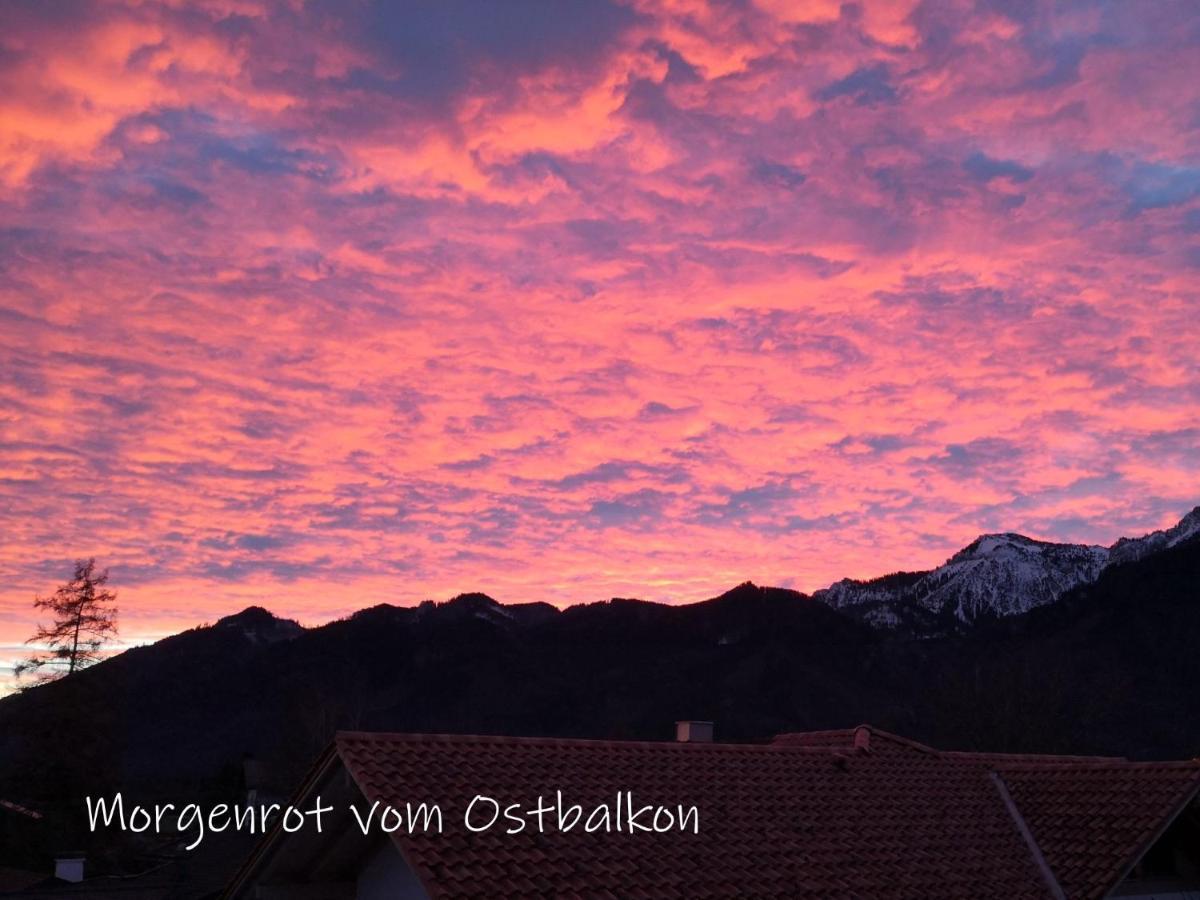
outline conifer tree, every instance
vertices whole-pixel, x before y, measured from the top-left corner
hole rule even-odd
[[[101,648],[117,633],[116,593],[107,589],[108,570],[97,573],[94,559],[76,562],[73,578],[50,596],[35,598],[34,605],[37,609],[50,611],[54,621],[48,626],[40,625],[35,633],[26,643],[39,646],[39,650],[15,668],[18,678],[28,672],[36,672],[38,683],[71,675],[101,659]]]

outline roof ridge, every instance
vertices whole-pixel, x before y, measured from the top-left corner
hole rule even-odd
[[[0,807],[15,813],[21,814],[34,819],[43,819],[43,813],[23,805],[0,797]]]
[[[931,746],[864,723],[853,729],[857,740],[857,736],[860,731],[865,731],[870,736],[878,737],[888,741],[938,757],[944,757],[944,753]],[[869,748],[869,737],[867,744]]]
[[[846,744],[845,749],[855,749],[866,752],[871,752],[871,737],[873,736],[898,745],[936,756],[944,756],[942,752],[933,747],[866,723],[844,728],[782,733],[775,736],[772,740],[772,744],[804,747],[807,742],[834,737],[845,738]],[[832,744],[820,744],[822,749],[834,749]]]
[[[1134,771],[1194,771],[1200,780],[1200,760],[1154,761],[1135,761],[1104,758],[1094,758],[1100,760],[1091,764],[1088,757],[1083,757],[1076,760],[1066,759],[1060,762],[1039,762],[1035,760],[1026,762],[1015,760],[1002,766],[1007,770],[1070,771],[1074,772],[1117,771],[1125,772]]]
[[[942,755],[953,758],[967,758],[987,760],[1007,760],[1022,761],[1027,760],[1071,762],[1107,762],[1114,763],[1131,762],[1127,757],[1117,756],[1074,754],[1001,752],[961,750],[942,750]]]
[[[778,751],[783,748],[793,752],[803,751],[827,755],[832,748],[757,742],[687,742],[671,740],[636,740],[533,736],[401,732],[344,731],[335,732],[334,744],[346,741],[361,741],[377,743],[405,743],[420,744],[443,743],[495,745],[554,746],[574,746],[627,749],[678,749],[686,752],[707,751]]]
[[[864,725],[850,727],[831,729],[823,729],[808,731],[800,731],[782,732],[774,736],[773,740],[800,736],[811,737],[822,737],[836,735],[848,735]]]
[[[997,789],[1005,807],[1027,847],[1034,863],[1055,900],[1067,900],[1066,895],[1052,869],[1048,863],[1029,826],[999,773],[991,770],[989,777]]]
[[[642,749],[689,748],[689,753],[698,750],[787,750],[826,754],[839,750],[873,751],[871,737],[949,761],[976,762],[983,765],[997,764],[1005,770],[1078,771],[1195,771],[1200,778],[1200,759],[1185,760],[1135,761],[1122,757],[1046,754],[994,753],[983,751],[945,751],[865,723],[853,727],[802,732],[783,732],[766,742],[684,742],[661,740],[471,734],[345,730],[335,732],[334,743],[349,740],[421,743],[448,742],[461,744],[579,746]],[[806,739],[836,737],[846,738],[845,746],[806,743]]]

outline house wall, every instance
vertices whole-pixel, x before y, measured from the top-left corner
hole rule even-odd
[[[381,844],[379,848],[368,860],[359,872],[356,883],[356,900],[428,900],[428,895],[393,843],[389,840]]]

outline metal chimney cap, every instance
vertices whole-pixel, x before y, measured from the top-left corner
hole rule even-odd
[[[55,859],[55,878],[68,883],[78,883],[84,880],[86,860],[85,855],[80,852],[59,853]]]

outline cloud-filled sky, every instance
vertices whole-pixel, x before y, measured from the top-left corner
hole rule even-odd
[[[1170,524],[1200,500],[1200,14],[1193,2],[611,2],[447,0],[414,3],[233,0],[45,3],[4,0],[0,23],[0,648],[16,646],[32,629],[31,597],[67,579],[72,558],[92,555],[111,568],[129,640],[191,626],[256,602],[312,623],[380,602],[410,603],[478,588],[504,601],[697,600],[746,579],[813,590],[838,578],[933,566],[981,532],[1014,529],[1040,538],[1103,543]]]

